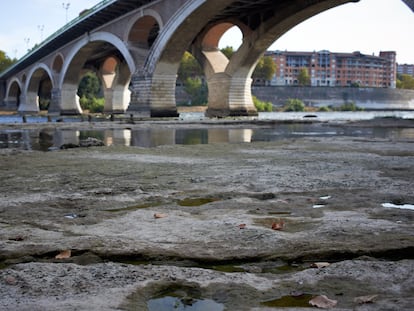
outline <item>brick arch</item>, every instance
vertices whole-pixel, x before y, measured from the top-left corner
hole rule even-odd
[[[14,109],[18,108],[20,104],[20,97],[22,93],[22,84],[20,80],[16,77],[15,77],[9,81],[6,88],[5,100],[7,103],[7,105]]]
[[[231,60],[225,67],[224,72],[219,72],[214,83],[217,87],[216,93],[227,94],[218,98],[217,106],[221,106],[230,111],[230,115],[254,114],[255,109],[253,103],[251,93],[251,76],[256,65],[261,56],[276,39],[301,22],[326,10],[350,2],[357,2],[357,0],[329,0],[298,2],[294,1],[269,1],[264,0],[249,4],[261,9],[258,13],[253,10],[251,18],[242,18],[243,14],[235,14],[231,17],[245,22],[247,27],[251,30],[248,35],[245,35],[243,43]],[[167,102],[171,109],[175,104],[175,78],[181,57],[186,49],[195,42],[204,29],[210,25],[212,20],[218,22],[225,22],[232,13],[231,7],[235,5],[236,11],[245,9],[240,3],[230,0],[213,0],[207,1],[195,0],[187,2],[165,26],[149,55],[143,73],[152,76],[150,95],[151,106],[153,110],[163,102]],[[214,36],[203,43],[215,44],[217,40]],[[226,10],[231,14],[224,18],[221,17]],[[247,16],[251,13],[246,10]]]
[[[60,53],[58,53],[54,58],[52,64],[52,69],[55,73],[59,73],[61,72],[63,67],[64,59],[63,55]]]
[[[147,49],[151,47],[155,41],[164,25],[161,16],[155,10],[147,9],[142,12],[139,16],[132,20],[127,27],[127,30],[124,37],[124,41],[131,43],[139,47]]]
[[[78,114],[82,112],[77,93],[80,77],[86,63],[97,53],[105,50],[105,46],[113,48],[113,52],[119,56],[122,60],[117,60],[117,69],[120,73],[117,78],[116,83],[110,85],[108,89],[116,89],[111,93],[118,97],[116,100],[120,102],[119,107],[113,110],[121,111],[126,109],[126,106],[129,102],[129,92],[128,87],[131,75],[135,70],[136,65],[132,56],[123,41],[113,34],[105,32],[97,32],[83,38],[76,43],[68,54],[63,65],[62,71],[59,82],[59,87],[61,90],[61,100],[60,98],[61,113],[68,114]],[[110,74],[105,76],[107,81],[111,80],[114,81]],[[105,99],[110,99],[107,96],[107,89],[104,89]],[[105,106],[108,112],[113,108]],[[106,57],[113,56],[110,52]],[[97,74],[100,68],[96,68]],[[101,74],[100,79],[104,78]]]
[[[83,66],[82,60],[75,60],[79,53],[82,53],[82,49],[86,47],[91,44],[96,44],[100,42],[109,43],[119,51],[123,57],[131,73],[135,72],[136,68],[133,57],[128,50],[123,41],[116,36],[110,33],[106,32],[98,32],[84,37],[76,43],[68,54],[63,64],[62,72],[60,78],[58,85],[61,87],[64,82],[68,77],[67,76],[71,66],[73,66],[72,62],[75,61],[80,68],[79,69]],[[87,51],[85,56],[86,58],[90,56]],[[78,79],[78,77],[70,77],[70,79]],[[80,61],[82,63],[77,63]]]
[[[42,63],[34,67],[30,70],[27,76],[27,80],[25,84],[25,91],[27,92],[31,91],[35,91],[39,84],[41,79],[45,77],[45,73],[47,78],[51,81],[51,84],[53,89],[54,85],[53,75],[49,67]]]
[[[23,86],[20,80],[16,77],[15,77],[9,81],[7,86],[6,93],[6,98],[13,97],[18,96],[16,95],[20,92],[21,93],[23,89]],[[18,90],[16,93],[15,90]]]

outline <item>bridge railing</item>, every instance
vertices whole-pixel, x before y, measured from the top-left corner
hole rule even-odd
[[[110,4],[115,2],[118,0],[102,0],[97,4],[90,8],[83,11],[75,18],[67,23],[45,39],[40,44],[36,46],[31,50],[30,50],[15,63],[4,71],[0,73],[0,77],[10,71],[15,67],[21,62],[27,59],[40,49],[45,46],[60,35],[80,22],[86,19]]]

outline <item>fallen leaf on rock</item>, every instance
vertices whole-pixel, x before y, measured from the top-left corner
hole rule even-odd
[[[326,262],[314,262],[316,263],[312,263],[311,266],[313,268],[319,268],[317,269],[324,268],[330,266],[330,263]]]
[[[17,284],[17,281],[15,277],[11,276],[7,276],[5,279],[6,284],[11,285],[12,285],[12,286]]]
[[[158,219],[167,217],[167,214],[161,213],[155,213],[154,216],[155,219]]]
[[[284,221],[282,220],[278,221],[280,222],[273,221],[271,228],[274,230],[283,230],[284,226]]]
[[[238,225],[239,229],[245,229],[246,228],[246,224],[242,223],[244,224],[240,224],[239,227]]]
[[[378,296],[379,295],[373,294],[375,295],[360,296],[355,298],[354,301],[356,303],[360,304],[373,303],[374,301]]]
[[[57,255],[56,254],[55,259],[67,259],[71,257],[71,250],[66,250],[62,251]]]
[[[309,304],[315,307],[325,309],[332,308],[336,306],[338,301],[330,299],[326,296],[325,295],[321,295],[315,297],[309,301]]]

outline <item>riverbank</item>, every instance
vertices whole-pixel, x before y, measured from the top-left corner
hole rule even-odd
[[[114,146],[108,147],[80,148],[47,152],[0,149],[0,250],[0,310],[155,310],[158,303],[168,310],[168,303],[208,306],[208,310],[272,310],[284,303],[284,310],[301,310],[313,296],[325,295],[337,302],[336,310],[411,310],[413,304],[412,291],[414,287],[414,211],[408,208],[414,203],[413,184],[414,137],[359,138],[343,136],[287,138],[272,142],[238,143],[214,143],[206,145],[171,145],[148,148]],[[414,128],[413,120],[360,121],[359,126],[381,125]],[[156,123],[149,126],[195,126],[191,124]],[[322,268],[310,268],[314,262],[327,262],[329,266]],[[375,295],[360,305],[354,298]]]

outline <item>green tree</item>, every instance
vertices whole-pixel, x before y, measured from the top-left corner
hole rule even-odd
[[[207,86],[203,82],[200,77],[189,77],[185,80],[184,84],[184,88],[186,92],[190,95],[192,105],[205,105],[207,102],[207,94],[208,96]]]
[[[411,76],[406,74],[401,74],[403,75],[398,75],[397,80],[397,88],[402,89],[414,89],[414,77]]]
[[[233,47],[229,46],[224,47],[226,48],[221,49],[221,52],[229,59],[233,56],[234,52]]]
[[[276,71],[276,65],[272,58],[269,56],[263,56],[259,61],[253,73],[252,77],[255,83],[257,83],[257,81],[267,81],[271,80],[273,76]]]
[[[80,105],[83,110],[87,110],[94,113],[98,112],[102,112],[104,107],[105,101],[102,95],[102,86],[100,80],[94,72],[89,72],[84,75],[79,84],[78,91],[77,93],[80,98]]]
[[[14,57],[14,59],[9,58],[4,51],[0,50],[0,72],[2,72],[4,71],[12,65],[17,61]]]
[[[298,75],[297,80],[298,78],[298,84],[301,86],[309,86],[311,83],[311,81],[308,70],[307,68],[301,68]]]
[[[185,52],[181,60],[180,66],[178,72],[178,80],[179,80],[183,83],[190,77],[194,78],[195,77],[199,77],[203,75],[203,71],[199,63],[198,62],[191,53],[187,52]]]
[[[101,84],[99,79],[95,73],[93,72],[89,72],[84,75],[79,84],[78,91],[78,96],[81,97],[85,97],[89,99],[102,97],[101,95],[100,97],[101,91]]]

